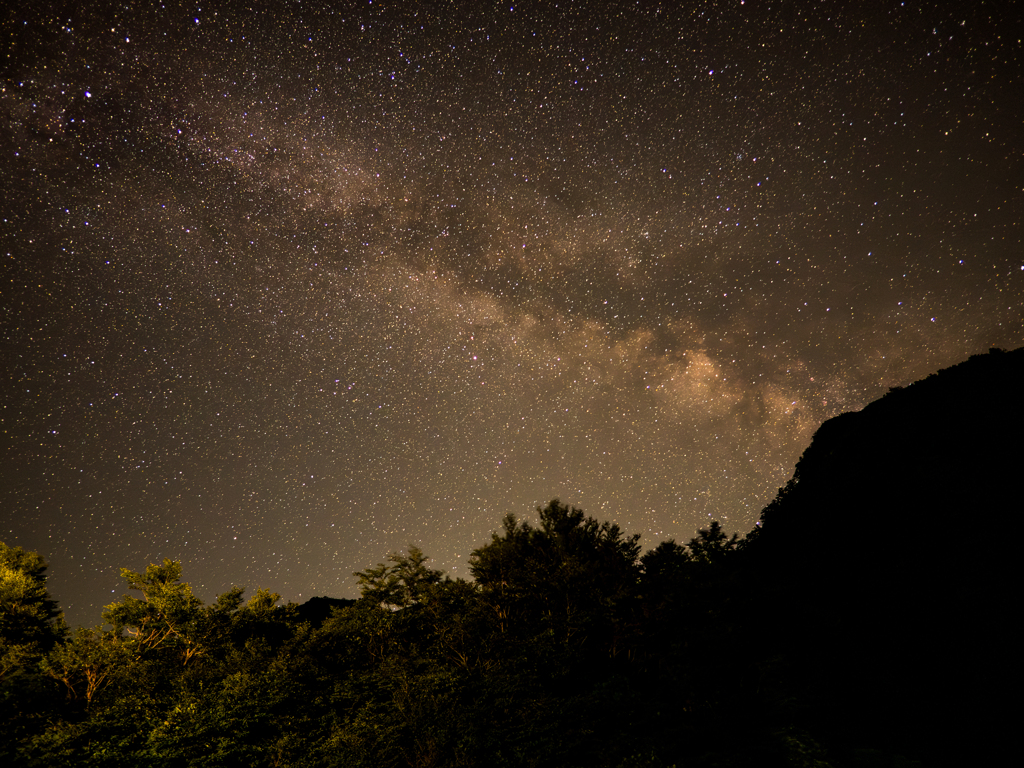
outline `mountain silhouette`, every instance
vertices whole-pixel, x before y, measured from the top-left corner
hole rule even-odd
[[[1009,352],[994,349],[887,395],[858,412],[846,413],[823,424],[797,465],[794,477],[766,509],[750,545],[751,586],[759,604],[756,628],[765,658],[779,661],[775,671],[814,728],[855,753],[870,748],[921,759],[930,766],[1007,760],[1015,741],[1017,707],[1006,703],[1015,700],[1020,686],[1020,534],[1024,464],[1024,348]]]
[[[299,621],[308,622],[313,629],[319,628],[330,615],[333,610],[348,607],[355,604],[357,600],[342,598],[336,598],[321,596],[315,596],[297,606],[296,610]]]

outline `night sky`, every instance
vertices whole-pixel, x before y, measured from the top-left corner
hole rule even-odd
[[[124,593],[118,569],[180,558],[185,578],[206,601],[235,584],[270,588],[289,600],[358,594],[352,574],[416,543],[449,575],[468,577],[467,559],[509,511],[527,517],[553,497],[642,536],[643,545],[689,538],[716,518],[730,531],[749,531],[823,421],[979,352],[1024,345],[1024,82],[1018,14],[1010,3],[832,2],[362,2],[322,3],[19,3],[4,12],[0,104],[0,355],[0,540],[40,552],[51,562],[49,587],[73,623],[98,624],[102,608]],[[855,531],[880,523],[867,505]]]

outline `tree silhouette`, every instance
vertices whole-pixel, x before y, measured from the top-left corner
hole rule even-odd
[[[615,654],[635,595],[638,575],[639,535],[624,537],[618,526],[607,522],[600,523],[577,509],[562,505],[557,499],[539,509],[540,527],[536,528],[509,515],[504,519],[502,534],[494,533],[490,543],[474,551],[470,559],[470,569],[501,632],[518,635],[547,633],[557,642],[567,646],[593,646],[606,653]]]
[[[425,564],[429,559],[417,546],[409,545],[408,554],[392,553],[387,557],[391,565],[380,563],[375,567],[354,574],[359,580],[362,598],[370,603],[394,610],[418,604],[423,600],[428,589],[442,580],[443,572],[428,568]]]
[[[63,626],[58,620],[59,615],[56,602],[51,598],[46,588],[47,563],[42,556],[19,547],[12,547],[0,542],[0,681],[22,669],[52,647],[64,634]]]
[[[156,652],[175,654],[183,666],[206,652],[230,629],[230,615],[241,606],[244,588],[236,587],[219,596],[215,604],[207,607],[193,594],[189,583],[181,583],[181,562],[165,559],[162,565],[150,564],[143,574],[122,568],[121,574],[131,589],[143,592],[142,600],[126,594],[119,602],[108,606],[103,615],[104,620],[113,626],[115,633],[126,635],[137,658]],[[257,594],[257,606],[269,599]]]

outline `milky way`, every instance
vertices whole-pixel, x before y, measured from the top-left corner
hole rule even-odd
[[[0,539],[43,553],[51,563],[50,587],[73,623],[91,624],[122,591],[118,572],[167,557],[183,560],[185,576],[206,600],[234,584],[271,588],[290,600],[356,594],[353,573],[415,543],[455,577],[508,511],[524,517],[554,497],[643,536],[643,544],[687,539],[713,518],[735,531],[748,531],[824,420],[976,353],[1024,344],[1022,67],[1016,14],[1000,5],[796,3],[362,3],[282,3],[256,12],[232,3],[22,4],[5,15],[0,138],[3,368]]]

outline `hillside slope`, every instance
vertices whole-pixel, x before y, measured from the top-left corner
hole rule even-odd
[[[751,552],[765,651],[782,660],[781,675],[814,724],[851,748],[871,743],[939,765],[1008,755],[1017,713],[1003,702],[1013,697],[1021,680],[1019,619],[1021,489],[1024,476],[1024,349],[980,355],[886,396],[858,412],[844,414],[823,424],[797,466],[795,477],[764,512]]]

